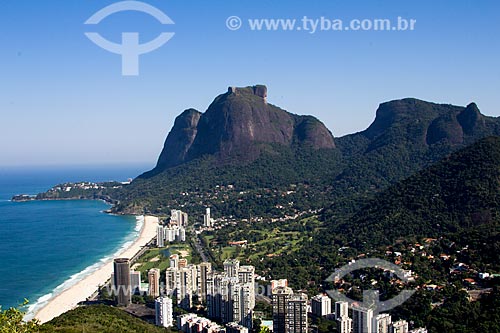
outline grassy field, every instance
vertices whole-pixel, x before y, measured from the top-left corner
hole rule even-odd
[[[166,247],[162,248],[150,248],[144,255],[139,258],[134,266],[136,271],[140,271],[141,273],[149,271],[152,268],[158,268],[162,271],[166,270],[169,266],[169,259],[166,253],[175,254],[179,254],[180,258],[184,258],[188,260],[188,264],[191,260],[191,249],[189,245],[185,243],[179,243],[177,244],[172,244]]]
[[[205,235],[204,238],[207,244],[211,244],[213,253],[218,260],[223,261],[230,258],[240,259],[240,261],[253,260],[258,260],[263,257],[270,255],[278,256],[284,254],[293,252],[298,250],[303,242],[308,240],[308,233],[303,231],[290,231],[290,224],[282,223],[284,224],[277,224],[275,228],[271,230],[264,230],[261,228],[254,228],[250,225],[246,225],[245,231],[241,230],[222,231],[223,238],[212,235]],[[316,229],[320,228],[321,224],[314,215],[294,222],[297,229],[302,228]],[[231,246],[227,246],[227,240],[238,241],[244,239],[248,239],[248,245],[244,247]],[[252,237],[247,236],[252,234]]]

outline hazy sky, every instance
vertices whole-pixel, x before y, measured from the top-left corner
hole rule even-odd
[[[484,114],[500,116],[500,39],[500,5],[498,1],[432,0],[379,0],[269,1],[145,0],[166,13],[176,24],[164,26],[147,14],[136,12],[116,13],[95,26],[83,25],[99,9],[119,1],[99,0],[2,0],[0,4],[0,143],[0,165],[43,165],[131,163],[154,163],[176,115],[190,106],[204,112],[215,96],[226,91],[228,86],[267,84],[270,102],[297,114],[311,114],[322,119],[335,136],[363,130],[373,121],[378,103],[409,96],[436,102],[465,105],[474,100]],[[314,19],[324,18],[345,20],[387,18],[395,21],[398,16],[417,20],[414,31],[297,31],[251,31],[246,20],[256,18],[285,18],[301,20],[305,16]],[[104,51],[86,38],[84,32],[97,32],[110,41],[121,42],[121,32],[139,32],[141,43],[154,39],[162,32],[175,32],[175,36],[159,50],[140,56],[140,76],[126,77],[121,75],[121,56]],[[231,31],[226,26],[226,19],[234,14],[244,21],[241,30]]]

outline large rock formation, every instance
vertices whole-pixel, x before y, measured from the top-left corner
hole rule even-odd
[[[256,86],[240,88],[230,87],[227,93],[218,96],[209,107],[206,112],[202,114],[192,109],[184,111],[175,121],[174,125],[165,142],[164,147],[154,171],[158,173],[167,168],[178,165],[205,155],[216,155],[221,162],[236,160],[246,162],[256,159],[263,149],[272,149],[272,145],[295,146],[306,145],[315,149],[329,149],[335,147],[333,136],[322,122],[311,116],[301,116],[293,114],[267,103],[267,88],[261,84]]]
[[[372,141],[372,149],[390,142],[394,143],[401,142],[411,142],[424,145],[445,144],[458,145],[470,143],[470,139],[477,139],[489,135],[498,133],[498,121],[494,118],[482,116],[476,104],[472,103],[466,107],[457,106],[446,104],[437,104],[410,98],[383,103],[380,105],[377,111],[375,120],[362,134]]]

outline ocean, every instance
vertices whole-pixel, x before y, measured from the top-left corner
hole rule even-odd
[[[11,196],[18,194],[34,194],[45,191],[54,185],[68,181],[123,181],[135,177],[145,170],[147,166],[111,167],[23,168],[0,168],[0,305],[4,309],[21,304],[26,297],[31,303],[24,310],[32,313],[42,306],[51,298],[92,272],[135,239],[140,231],[142,221],[134,216],[116,216],[102,213],[111,206],[101,201],[77,200],[15,203],[10,201]]]

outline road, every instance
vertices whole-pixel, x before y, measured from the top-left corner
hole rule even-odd
[[[193,246],[194,244],[195,249],[199,254],[203,262],[210,262],[209,256],[206,254],[201,242],[201,241],[197,235],[196,234],[193,228],[190,228],[191,239]]]

